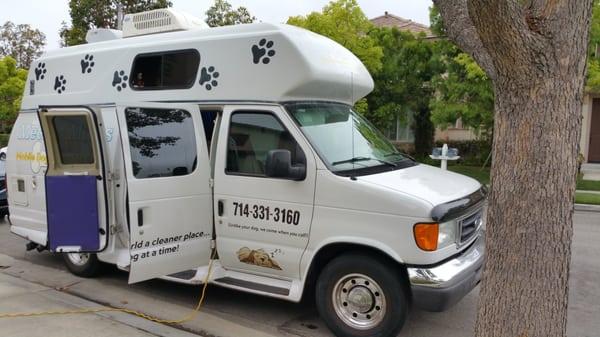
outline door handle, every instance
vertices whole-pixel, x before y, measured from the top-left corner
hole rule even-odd
[[[138,209],[137,213],[138,227],[144,226],[143,225],[144,221],[143,220],[143,209]]]
[[[218,216],[223,216],[224,210],[224,204],[222,200],[219,200],[218,203]]]

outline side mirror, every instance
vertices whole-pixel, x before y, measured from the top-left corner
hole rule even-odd
[[[265,166],[265,172],[268,177],[288,179],[297,181],[306,179],[306,164],[300,164],[292,165],[291,160],[291,152],[288,150],[276,149],[278,150],[270,150],[267,155]]]

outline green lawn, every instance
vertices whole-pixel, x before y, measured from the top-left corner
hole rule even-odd
[[[577,190],[596,191],[600,191],[600,181],[582,180],[584,179],[579,178],[577,182]]]
[[[581,204],[585,204],[600,205],[600,194],[586,193],[576,193],[575,203]]]
[[[482,184],[488,185],[490,182],[490,172],[488,167],[483,169],[480,167],[474,166],[452,165],[448,165],[448,170],[468,176],[473,178],[477,180]]]
[[[459,173],[473,178],[484,184],[489,184],[490,180],[490,175],[489,168],[481,169],[481,167],[474,166],[452,165],[448,165],[448,170]],[[580,176],[577,181],[577,190],[594,191],[600,191],[600,181],[583,180]],[[596,204],[600,204],[600,195],[588,193],[577,193],[577,203]]]

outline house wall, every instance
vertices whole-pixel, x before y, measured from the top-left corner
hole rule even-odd
[[[458,128],[450,128],[443,130],[438,128],[435,132],[435,141],[460,141],[475,140],[476,136],[474,132],[470,129]]]

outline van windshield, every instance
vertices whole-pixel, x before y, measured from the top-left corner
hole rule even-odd
[[[320,156],[326,163],[332,172],[343,175],[357,175],[372,174],[384,171],[399,169],[415,165],[413,160],[397,151],[393,144],[365,119],[357,113],[348,105],[337,103],[291,103],[283,105],[295,120]]]

